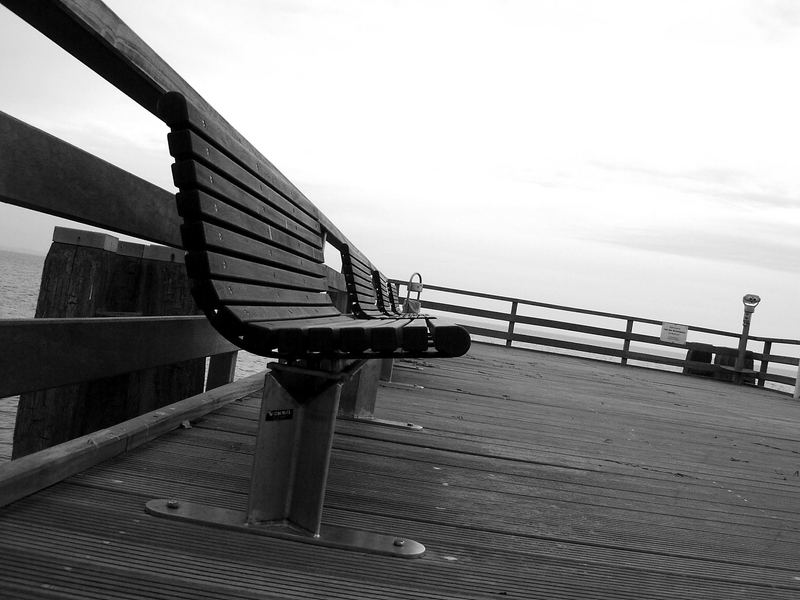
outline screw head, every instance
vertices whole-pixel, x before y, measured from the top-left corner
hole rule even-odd
[[[169,501],[168,499],[166,506],[170,509],[176,509],[180,507],[180,503],[178,500],[174,499],[170,499]]]
[[[398,538],[393,541],[394,546],[401,547],[405,545],[405,540],[403,539]]]

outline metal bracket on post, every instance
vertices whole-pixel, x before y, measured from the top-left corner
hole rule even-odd
[[[403,538],[347,528],[323,525],[321,521],[336,418],[343,383],[353,375],[353,370],[340,371],[306,370],[293,366],[272,364],[272,373],[267,375],[262,399],[247,511],[225,509],[171,499],[152,500],[146,504],[146,511],[154,515],[319,545],[408,558],[419,557],[425,552],[425,547],[417,542]]]

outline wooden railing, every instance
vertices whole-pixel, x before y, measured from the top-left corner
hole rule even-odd
[[[689,325],[687,345],[662,341],[660,336],[642,332],[643,327],[660,327],[664,322],[654,319],[560,305],[519,298],[426,284],[422,299],[422,306],[427,312],[447,314],[466,327],[474,337],[485,338],[508,347],[530,345],[608,359],[617,359],[624,365],[632,361],[653,367],[669,366],[687,371],[701,371],[724,378],[734,373],[732,359],[729,365],[710,364],[689,360],[689,349],[703,345],[711,346],[715,353],[732,357],[741,337],[739,333]],[[747,338],[748,347],[759,345],[756,349],[747,351],[747,358],[759,363],[757,369],[746,368],[742,371],[762,387],[769,381],[788,386],[795,386],[796,378],[786,373],[777,373],[769,368],[774,365],[798,366],[798,357],[772,353],[775,346],[800,346],[800,340],[751,336]],[[520,314],[523,307],[559,312],[564,317],[556,319]],[[673,349],[673,354],[683,353],[682,357],[667,355],[648,348],[632,349],[631,343]],[[593,318],[589,320],[612,322],[612,326],[576,323],[578,314]],[[562,339],[550,332],[562,331],[574,334],[573,339]],[[430,297],[444,295],[456,296],[457,300],[441,301]],[[535,332],[521,330],[524,326],[538,328]],[[406,282],[392,279],[395,284],[404,287]],[[496,308],[498,302],[508,308],[502,311]],[[494,308],[487,308],[485,304],[494,304]],[[606,343],[598,343],[597,338]]]
[[[178,216],[172,194],[10,116],[0,112],[0,148],[4,149],[0,167],[0,201],[170,246],[180,248]],[[230,353],[236,348],[218,336],[202,317],[128,317],[86,318],[81,315],[67,320],[19,319],[0,321],[0,344],[4,375],[0,384],[0,397],[86,380],[102,372],[104,376],[197,357]]]

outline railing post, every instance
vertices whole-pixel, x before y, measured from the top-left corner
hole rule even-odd
[[[206,381],[206,391],[217,388],[232,382],[234,380],[238,351],[231,352],[210,356]]]
[[[634,323],[633,319],[627,319],[626,334],[624,341],[621,360],[622,366],[627,364],[629,349],[630,351],[630,337],[632,333]]]
[[[506,347],[512,347],[512,336],[514,332],[515,322],[514,316],[516,316],[518,307],[518,301],[512,301],[509,323],[507,334]]]
[[[798,369],[796,375],[796,383],[793,395],[793,399],[796,400],[800,399],[800,360],[798,364]]]
[[[758,387],[764,387],[766,378],[771,350],[772,342],[767,339],[764,344],[761,363],[759,373],[758,384],[757,382]]]

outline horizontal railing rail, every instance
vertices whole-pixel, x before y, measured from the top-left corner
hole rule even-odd
[[[4,347],[14,350],[3,354],[4,375],[0,380],[0,397],[87,381],[203,357],[235,351],[236,347],[218,334],[203,316],[180,316],[176,317],[107,317],[68,319],[51,318],[0,320],[0,337]]]
[[[682,344],[662,340],[659,336],[634,331],[637,326],[661,326],[664,322],[656,319],[555,304],[510,296],[425,284],[425,292],[439,292],[463,298],[463,303],[422,298],[422,306],[425,310],[452,315],[480,319],[482,323],[461,322],[473,335],[498,341],[508,346],[525,344],[617,359],[623,364],[633,361],[647,365],[667,366],[711,374],[738,372],[729,365],[710,364],[690,359],[689,350],[704,345],[715,352],[727,354],[736,348],[690,341]],[[743,369],[739,372],[753,376],[760,387],[769,381],[795,387],[797,377],[770,371],[770,364],[798,367],[799,357],[772,353],[774,345],[799,346],[800,340],[749,335],[747,342],[763,344],[760,349],[747,351],[747,357],[760,364],[758,369]],[[571,315],[579,315],[620,321],[619,328],[578,323],[568,318],[558,319],[518,314],[522,306],[558,311]],[[731,346],[737,346],[743,334],[693,325],[686,325],[688,332],[729,339]],[[541,333],[519,332],[517,325],[562,331],[581,335],[581,340],[568,340]],[[631,343],[643,344],[686,351],[686,356],[679,358],[650,351],[631,349]],[[500,302],[508,303],[508,311],[468,305],[470,300]],[[392,283],[405,288],[407,282],[393,278]],[[490,325],[493,320],[498,323],[497,329]],[[598,338],[608,343],[599,343]],[[620,346],[607,345],[615,343]]]

